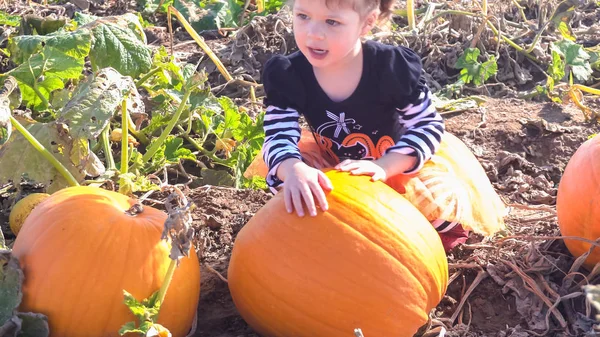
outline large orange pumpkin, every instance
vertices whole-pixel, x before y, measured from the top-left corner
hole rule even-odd
[[[557,214],[560,231],[563,236],[573,236],[585,238],[591,240],[597,240],[600,236],[600,137],[596,136],[588,140],[581,145],[570,159],[561,178],[557,194]],[[591,245],[582,241],[566,239],[564,241],[571,254],[578,257],[590,250]],[[600,248],[595,248],[583,265],[590,269],[600,261]]]
[[[134,215],[127,212],[137,201],[118,193],[91,187],[71,187],[55,193],[37,206],[28,217],[13,247],[13,253],[18,259],[24,271],[23,299],[19,310],[47,314],[52,337],[100,337],[119,336],[118,331],[124,323],[136,320],[124,303],[123,289],[141,301],[160,288],[170,263],[170,244],[161,239],[166,213],[144,205],[141,213]],[[159,322],[166,327],[177,337],[186,336],[192,325],[199,300],[200,282],[200,271],[197,255],[192,247],[190,258],[183,258],[174,275],[159,316]]]
[[[360,328],[366,336],[411,336],[426,322],[429,311],[438,304],[445,292],[448,278],[447,259],[439,236],[432,226],[418,210],[398,193],[384,183],[371,181],[368,176],[353,176],[347,173],[331,170],[326,172],[335,187],[327,196],[330,209],[313,217],[301,217],[286,212],[282,193],[276,195],[242,228],[235,241],[228,271],[229,286],[234,303],[241,315],[251,327],[264,336],[322,337],[351,337],[355,328]]]

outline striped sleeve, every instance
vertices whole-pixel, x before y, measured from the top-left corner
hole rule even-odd
[[[400,123],[404,126],[405,132],[395,145],[389,148],[386,152],[394,152],[414,156],[417,158],[416,164],[404,173],[407,174],[415,173],[421,169],[425,162],[429,160],[439,147],[444,130],[444,125],[442,117],[437,111],[431,100],[431,94],[427,86],[421,84],[418,99],[403,108],[398,108]]]
[[[263,159],[267,165],[268,169],[266,180],[269,187],[273,188],[277,187],[283,183],[276,175],[279,165],[286,159],[293,158],[302,159],[298,146],[301,135],[301,131],[299,125],[299,114],[296,110],[291,108],[283,109],[271,105],[267,107],[264,119],[264,124],[265,138],[263,146]]]

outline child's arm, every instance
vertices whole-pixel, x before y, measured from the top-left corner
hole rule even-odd
[[[405,131],[403,135],[396,144],[388,149],[385,156],[380,159],[380,163],[386,171],[388,177],[401,173],[408,174],[416,172],[421,169],[424,163],[429,160],[439,147],[444,130],[444,125],[442,117],[437,111],[431,101],[431,94],[426,85],[424,78],[421,77],[416,91],[411,102],[406,106],[398,109],[400,122],[404,127]]]
[[[266,179],[268,185],[273,188],[278,187],[283,181],[278,174],[278,170],[281,164],[285,161],[292,158],[301,161],[302,157],[298,148],[298,143],[300,139],[301,133],[298,121],[299,119],[299,114],[296,110],[289,108],[281,108],[271,105],[267,109],[264,119],[265,140],[263,146],[263,158],[269,170]]]

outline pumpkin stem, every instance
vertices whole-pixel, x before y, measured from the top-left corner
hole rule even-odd
[[[137,203],[133,205],[129,208],[129,209],[125,211],[125,213],[131,216],[135,216],[142,213],[144,209],[142,204],[141,203]]]

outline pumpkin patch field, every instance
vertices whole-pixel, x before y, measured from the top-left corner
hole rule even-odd
[[[323,168],[335,188],[326,194],[330,209],[313,217],[286,213],[283,193],[274,194],[267,186],[260,154],[264,142],[265,94],[262,77],[265,64],[273,55],[297,52],[289,3],[281,0],[0,0],[0,337],[158,336],[163,337],[338,337],[461,337],[596,336],[600,334],[600,139],[600,5],[596,0],[537,0],[397,1],[389,21],[374,28],[365,39],[412,48],[421,58],[432,101],[444,120],[446,134],[439,151],[421,170],[434,179],[402,177],[384,182]],[[455,175],[469,182],[451,197],[469,201],[466,205],[443,201],[434,212],[455,214],[469,230],[468,239],[445,252],[440,237],[420,208],[443,199],[429,183]],[[435,165],[455,161],[443,170]]]

